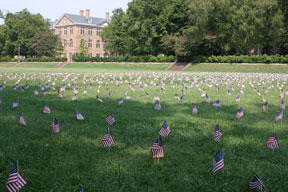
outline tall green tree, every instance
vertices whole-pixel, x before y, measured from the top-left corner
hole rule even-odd
[[[12,56],[17,54],[18,46],[20,46],[21,55],[28,56],[34,56],[35,53],[32,48],[33,40],[32,40],[35,35],[44,32],[48,32],[49,30],[48,23],[44,21],[43,17],[39,14],[32,14],[27,10],[25,9],[21,11],[16,13],[7,13],[5,17],[5,26],[7,27],[6,34],[7,32],[7,37],[5,45],[3,49],[3,54]]]
[[[59,35],[55,35],[52,31],[46,31],[48,32],[43,32],[35,34],[35,35],[32,39],[31,50],[29,51],[33,52],[33,55],[40,57],[44,56],[53,57],[61,55],[63,48],[61,41],[58,36]]]

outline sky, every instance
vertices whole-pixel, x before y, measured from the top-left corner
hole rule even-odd
[[[84,10],[85,15],[85,9],[90,9],[90,17],[96,17],[105,18],[105,13],[108,12],[112,15],[112,11],[117,8],[121,8],[125,11],[128,6],[127,4],[133,0],[76,0],[78,1],[72,0],[3,0],[1,3],[0,8],[2,12],[7,13],[7,12],[14,13],[26,8],[34,14],[40,13],[44,18],[48,18],[52,20],[58,19],[65,13],[75,14],[79,14],[79,10]],[[0,24],[3,24],[3,20],[0,18]]]

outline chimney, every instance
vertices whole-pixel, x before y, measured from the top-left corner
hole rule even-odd
[[[85,15],[88,20],[90,17],[90,10],[88,9],[86,9],[86,15]]]
[[[84,11],[82,10],[80,10],[80,16],[84,16]]]
[[[110,13],[108,11],[106,14],[105,12],[105,17],[106,21],[109,21],[110,19]]]

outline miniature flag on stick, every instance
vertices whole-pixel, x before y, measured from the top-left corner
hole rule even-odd
[[[244,113],[242,107],[239,107],[241,108],[237,111],[236,116],[236,117],[238,120],[243,117]]]
[[[276,115],[275,120],[275,122],[277,122],[283,118],[283,111],[281,111]]]
[[[43,113],[50,114],[51,112],[50,108],[46,105],[45,104],[43,111]]]
[[[219,151],[218,151],[214,157],[214,162],[213,160],[214,164],[213,162],[214,167],[213,170],[214,174],[225,167],[224,166],[223,151],[221,150]]]
[[[76,109],[76,119],[79,120],[84,120],[84,118],[82,114]]]
[[[192,114],[197,114],[198,112],[198,110],[195,104],[192,103]]]
[[[209,103],[210,103],[210,98],[206,93],[206,102]]]
[[[83,187],[81,185],[80,188],[79,192],[84,192]]]
[[[158,100],[156,100],[156,102],[154,106],[154,109],[157,110],[161,110],[161,106]]]
[[[212,105],[217,108],[221,107],[221,103],[220,100],[218,100]]]
[[[36,88],[34,88],[34,95],[38,95],[38,90],[37,92]]]
[[[19,116],[20,114],[19,123],[20,124],[26,126],[27,125],[25,121],[22,113],[20,112]]]
[[[282,99],[280,104],[280,108],[283,110],[285,110],[286,106],[283,99]]]
[[[110,135],[109,128],[107,128],[106,133],[102,140],[102,144],[104,148],[106,148],[114,144],[115,144],[113,137]]]
[[[13,108],[17,108],[19,105],[19,101],[17,100],[13,102],[12,105]]]
[[[273,133],[272,135],[268,140],[266,144],[267,146],[267,148],[271,148],[272,149],[280,147],[279,146],[278,141],[276,135],[276,133]]]
[[[180,104],[183,104],[184,100],[184,96],[181,96],[180,100]]]
[[[53,127],[53,133],[59,133],[60,129],[59,127],[59,123],[57,119],[55,117],[52,124],[53,125],[52,129]]]
[[[257,188],[261,191],[262,191],[264,187],[261,180],[260,181],[259,177],[255,174],[252,178],[249,184],[249,189],[257,189]]]
[[[118,102],[118,106],[119,105],[123,104],[124,101],[123,98],[122,96]]]
[[[7,182],[5,187],[8,192],[16,192],[20,190],[18,189],[20,189],[28,182],[25,179],[18,170],[18,162],[15,162],[12,170],[10,174]]]
[[[115,121],[114,115],[112,111],[105,119],[106,121],[109,125],[113,125]]]
[[[167,121],[164,121],[164,122],[161,129],[160,128],[159,135],[166,137],[170,134],[170,129],[169,129]]]
[[[215,142],[219,140],[222,135],[222,132],[220,132],[220,127],[217,123],[215,130],[214,136],[214,140]]]
[[[97,102],[103,103],[103,100],[97,96],[96,97]]]
[[[153,145],[151,149],[153,159],[154,158],[160,158],[165,156],[164,151],[163,142],[162,144],[161,136],[159,136]]]
[[[262,109],[263,107],[263,111],[267,111],[268,109],[268,102],[264,103]]]

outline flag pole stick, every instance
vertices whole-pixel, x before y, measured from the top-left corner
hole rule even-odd
[[[16,161],[17,171],[17,189],[18,187],[17,191],[19,192],[20,191],[19,186],[19,180],[18,175],[19,177],[18,164],[18,160]]]
[[[267,191],[269,192],[269,190],[262,182],[256,174],[255,175],[255,176],[260,182]]]

